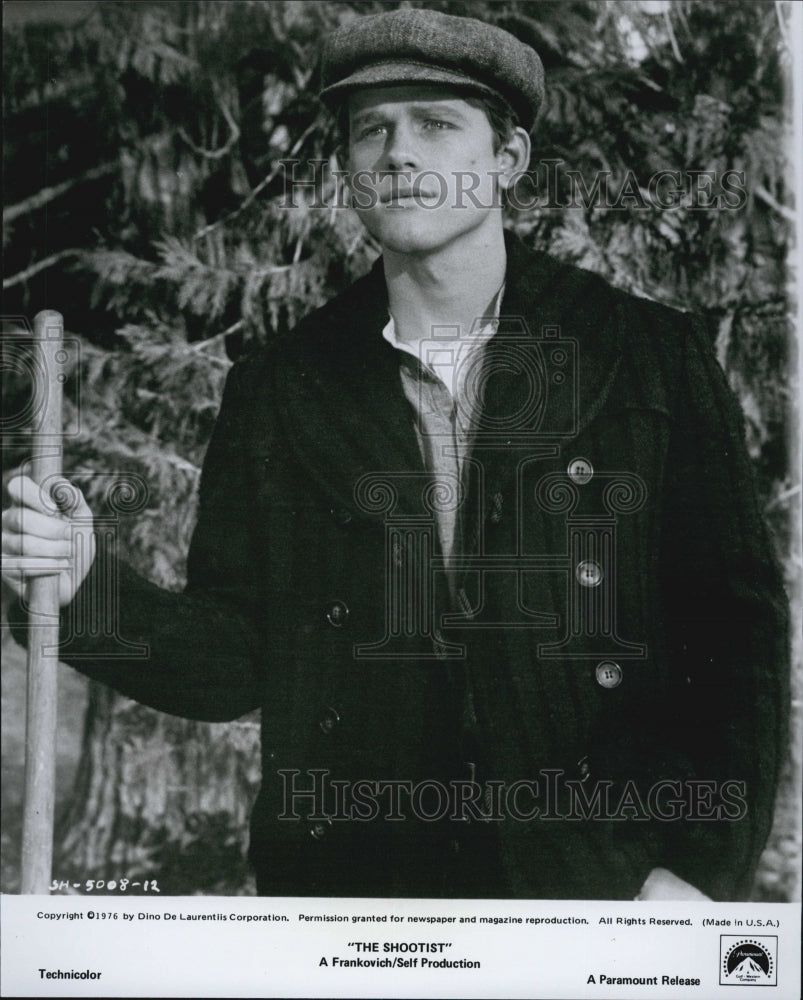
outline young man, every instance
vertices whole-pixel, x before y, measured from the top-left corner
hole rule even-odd
[[[322,97],[340,116],[354,207],[383,250],[374,270],[275,345],[234,365],[207,455],[184,595],[163,593],[121,564],[119,634],[150,649],[147,661],[104,660],[111,639],[102,633],[65,644],[64,660],[158,710],[217,721],[262,708],[263,787],[252,817],[250,853],[263,894],[727,899],[745,896],[768,832],[782,753],[787,693],[785,599],[753,492],[739,413],[701,328],[692,318],[616,291],[599,278],[529,251],[502,231],[501,197],[530,160],[530,132],[544,91],[538,55],[507,33],[474,20],[418,10],[401,10],[354,20],[333,35],[324,52]],[[76,569],[72,547],[89,510],[54,516],[29,479],[10,484],[14,505],[4,516],[4,553],[63,558],[64,633],[98,594],[115,556],[106,550]]]

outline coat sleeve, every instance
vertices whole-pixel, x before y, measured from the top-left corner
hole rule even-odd
[[[239,366],[235,365],[228,377],[220,411],[206,455],[200,485],[199,514],[188,557],[188,583],[184,594],[166,591],[144,579],[115,555],[113,540],[100,547],[92,567],[71,603],[62,612],[60,627],[60,659],[91,678],[106,683],[124,695],[162,711],[204,721],[227,721],[246,713],[261,704],[258,668],[260,640],[255,619],[255,570],[249,528],[254,518],[249,509],[249,472],[243,433],[243,400],[239,387]],[[19,604],[10,618],[17,641],[28,642],[27,615]]]
[[[664,824],[665,866],[715,899],[746,898],[772,823],[778,779],[785,758],[789,691],[788,614],[786,595],[757,498],[752,465],[745,447],[742,414],[718,364],[704,328],[695,322],[687,335],[682,377],[675,402],[676,425],[666,480],[662,575],[672,689],[668,717],[673,718],[673,737],[679,757],[692,764],[688,787],[698,790],[692,816],[684,822]]]

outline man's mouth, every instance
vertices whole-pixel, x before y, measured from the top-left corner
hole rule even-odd
[[[400,175],[389,178],[386,176],[379,185],[379,198],[380,204],[389,206],[400,205],[420,204],[428,202],[437,197],[437,193],[429,189],[425,183]]]
[[[379,199],[381,204],[389,206],[408,206],[411,204],[423,204],[431,201],[438,196],[434,193],[419,189],[409,189],[411,190],[392,191],[381,194]]]

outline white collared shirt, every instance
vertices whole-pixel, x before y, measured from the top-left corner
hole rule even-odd
[[[491,316],[479,318],[467,333],[455,336],[455,327],[434,327],[431,336],[408,342],[398,340],[392,315],[382,332],[384,339],[400,352],[400,375],[403,391],[415,414],[415,431],[425,467],[434,477],[436,484],[434,509],[442,552],[448,569],[459,543],[456,533],[459,522],[457,514],[464,498],[464,473],[482,403],[479,390],[481,384],[480,373],[485,347],[496,332],[504,285],[493,299]]]

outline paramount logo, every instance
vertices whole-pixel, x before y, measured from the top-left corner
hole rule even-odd
[[[720,950],[720,985],[773,986],[777,985],[777,936],[745,937],[722,935]]]

